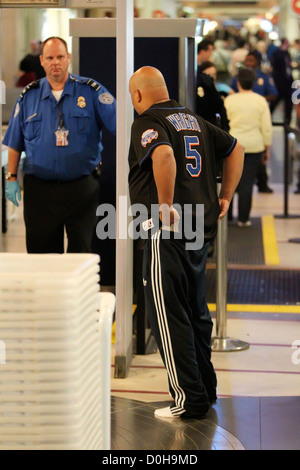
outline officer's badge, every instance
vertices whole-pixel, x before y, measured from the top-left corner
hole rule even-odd
[[[81,109],[82,108],[86,107],[86,102],[84,97],[83,96],[79,96],[77,100],[77,107],[78,105]]]
[[[257,81],[257,83],[259,86],[263,86],[264,84],[264,79],[261,77],[259,77]]]
[[[203,87],[198,87],[197,92],[198,96],[201,98],[203,98],[205,94]]]

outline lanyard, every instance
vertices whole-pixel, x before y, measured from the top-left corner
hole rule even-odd
[[[64,128],[63,117],[63,101],[61,100],[58,104],[57,106],[58,110],[59,122],[58,129],[62,129]]]
[[[61,101],[57,104],[59,119],[59,123],[57,131],[55,132],[56,138],[56,146],[63,147],[68,146],[68,138],[69,132],[68,130],[64,128],[62,106],[63,108],[63,102]]]

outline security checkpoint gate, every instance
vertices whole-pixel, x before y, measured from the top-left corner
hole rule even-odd
[[[171,97],[194,110],[195,104],[197,63],[196,58],[196,37],[202,36],[203,20],[185,19],[134,19],[134,70],[146,65],[157,67],[164,74]],[[116,76],[121,75],[123,70],[118,70],[115,58],[121,55],[116,53],[117,21],[113,19],[88,18],[70,20],[70,34],[73,39],[73,74],[93,77],[117,95],[117,103],[126,96],[130,97],[128,88],[129,80],[124,75],[122,83],[126,86],[121,93],[116,83]],[[127,252],[126,263],[123,254],[132,248],[132,242],[119,239],[117,234],[116,240],[94,240],[94,251],[101,256],[101,284],[107,289],[116,289],[117,306],[116,311],[116,343],[115,376],[121,378],[127,376],[130,365],[132,352],[132,307],[130,310],[130,288],[128,284],[126,297],[128,304],[126,311],[122,299],[125,293],[118,294],[118,286],[124,284],[124,279],[132,285],[133,277],[131,273],[133,258]],[[111,137],[103,132],[103,159],[100,189],[101,195],[101,204],[108,203],[116,207],[117,218],[126,218],[126,205],[123,211],[119,210],[121,198],[128,195],[128,170],[127,166],[128,146],[124,145],[116,154],[115,143]],[[145,314],[143,306],[139,305],[142,325],[138,327],[142,336],[145,332]],[[140,263],[137,263],[134,275],[138,278]],[[143,293],[139,290],[136,297],[143,298]],[[130,101],[128,108],[133,114],[133,109]],[[142,338],[142,350],[147,348]],[[140,255],[135,245],[135,255]],[[123,220],[126,228],[129,220]],[[139,284],[137,289],[144,289]],[[117,140],[119,131],[117,125]]]

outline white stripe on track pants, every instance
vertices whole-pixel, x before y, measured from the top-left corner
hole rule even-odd
[[[211,349],[210,345],[212,326],[212,321],[205,300],[205,269],[207,254],[207,245],[200,250],[191,251],[185,249],[185,241],[163,238],[161,229],[151,239],[147,240],[144,247],[143,272],[146,310],[150,325],[168,374],[169,388],[175,404],[171,408],[172,413],[179,415],[184,413],[196,415],[204,415],[208,410],[210,405],[216,398],[216,375],[211,360]]]

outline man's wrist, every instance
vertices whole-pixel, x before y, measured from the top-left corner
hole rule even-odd
[[[11,181],[16,181],[17,179],[17,172],[10,172],[8,171],[5,176],[6,181],[10,182]]]

